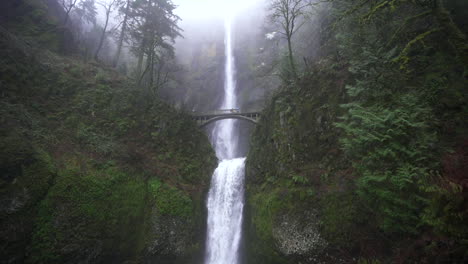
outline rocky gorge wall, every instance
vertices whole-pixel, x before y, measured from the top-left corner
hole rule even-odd
[[[28,42],[17,36],[16,32],[0,28],[0,70],[2,94],[0,100],[0,202],[0,247],[1,263],[187,263],[196,262],[203,257],[206,214],[204,204],[211,174],[216,165],[216,158],[207,138],[188,115],[150,96],[113,70],[93,63],[82,63],[79,58],[60,56],[35,43]],[[54,43],[61,42],[60,36],[47,32]]]
[[[466,47],[466,23],[462,22],[464,1],[437,1],[436,5],[404,4],[392,6],[381,5],[377,2],[352,3],[348,1],[334,1],[323,6],[305,26],[306,33],[293,40],[296,61],[299,67],[298,78],[283,79],[281,87],[267,101],[261,119],[253,132],[246,164],[246,219],[245,224],[247,263],[466,263],[467,212],[466,158],[467,126],[465,121],[467,112],[466,62],[464,53],[454,49],[449,28],[455,28],[463,40],[462,46]],[[303,55],[295,48],[311,42],[308,55]],[[434,15],[437,8],[446,15],[445,19]],[[280,65],[278,72],[291,70]],[[422,13],[425,18],[413,23]],[[447,21],[453,22],[449,27],[445,27]]]
[[[349,173],[349,165],[342,153],[337,142],[339,134],[333,126],[342,110],[339,105],[346,101],[344,82],[348,76],[343,64],[313,72],[302,80],[300,88],[288,87],[277,92],[263,112],[261,120],[253,132],[246,166],[247,204],[245,229],[248,253],[248,263],[339,263],[343,257],[333,254],[333,243],[349,243],[349,234],[356,223],[353,215],[346,215],[354,209],[352,189],[352,177]]]
[[[461,90],[463,80],[457,79],[447,85],[448,89],[435,101],[418,94],[422,104],[428,101],[432,103],[427,111],[432,111],[427,117],[419,116],[415,121],[427,122],[419,130],[405,120],[406,126],[398,125],[398,118],[415,113],[417,108],[414,104],[406,109],[397,102],[406,102],[397,98],[385,113],[380,107],[373,113],[348,111],[355,98],[350,90],[356,82],[350,66],[341,61],[323,59],[302,76],[299,81],[284,85],[271,99],[262,113],[261,119],[253,132],[246,164],[246,214],[244,227],[246,238],[247,263],[430,263],[463,263],[466,259],[466,245],[464,241],[466,226],[466,189],[462,179],[466,178],[466,158],[463,149],[466,144],[466,125],[459,120],[465,113],[466,93]],[[393,188],[393,184],[401,184],[397,177],[406,175],[400,166],[422,166],[421,172],[409,174],[414,178],[404,180],[409,186]],[[428,156],[424,161],[407,159],[405,155],[428,148],[432,149],[420,152]],[[395,98],[413,95],[408,90],[394,92]],[[437,136],[432,144],[419,144],[415,141]],[[386,170],[384,179],[371,178],[377,175],[379,170]],[[385,79],[401,87],[414,87],[409,84],[396,83],[395,79]],[[358,129],[350,134],[344,123],[354,125]],[[350,146],[360,150],[360,157],[349,150]],[[405,207],[414,198],[421,203]],[[355,114],[358,118],[349,120],[349,113]],[[368,182],[376,185],[363,190]],[[431,90],[421,86],[422,94]],[[374,123],[367,121],[368,116],[376,119]],[[399,115],[388,114],[391,110],[398,111]],[[374,169],[363,173],[362,167]],[[381,194],[383,198],[377,200],[375,194]],[[376,89],[370,86],[373,91],[386,91]],[[400,134],[392,135],[397,129]],[[383,122],[377,126],[377,120]],[[458,99],[452,94],[459,94]]]

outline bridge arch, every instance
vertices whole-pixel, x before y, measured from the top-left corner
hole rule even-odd
[[[229,119],[233,119],[244,120],[252,123],[256,126],[257,122],[255,119],[251,118],[241,115],[221,115],[219,116],[215,116],[204,121],[199,127],[202,128],[206,126],[207,125],[220,120]]]

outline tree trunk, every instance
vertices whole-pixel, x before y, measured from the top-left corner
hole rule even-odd
[[[151,90],[153,88],[154,78],[154,50],[152,50],[150,54],[151,54],[150,65],[151,68],[150,73],[150,77],[149,86]]]
[[[66,7],[64,2],[62,2],[62,5],[66,11],[66,14],[64,22],[64,26],[66,26],[68,22],[71,10],[73,9],[76,4],[76,2],[79,0],[74,0],[68,8]]]
[[[293,55],[292,46],[291,40],[292,36],[288,34],[287,36],[287,40],[289,56],[289,62],[291,67],[291,71],[293,75],[294,78],[297,79],[297,73],[295,64]]]
[[[152,58],[150,53],[148,53],[147,56],[146,61],[146,65],[145,69],[142,73],[138,75],[138,86],[141,86],[144,78],[150,68],[151,62],[152,62]]]
[[[64,26],[66,26],[68,22],[69,18],[69,14],[71,10],[71,9],[66,12],[66,16],[64,22]]]
[[[143,50],[144,45],[144,41],[142,41],[139,52],[138,56],[138,60],[137,64],[136,73],[138,80],[141,76],[142,67],[144,56],[144,48]]]
[[[113,67],[117,67],[121,52],[123,44],[125,33],[127,25],[128,14],[129,8],[129,4],[130,0],[127,0],[125,11],[124,19],[123,21],[122,28],[120,33],[118,45],[117,50],[113,64]]]
[[[94,58],[97,62],[98,60],[98,55],[102,47],[103,43],[106,33],[109,19],[111,8],[109,7],[110,8],[106,10],[106,19],[105,23],[100,39],[99,44],[96,51],[94,55]]]

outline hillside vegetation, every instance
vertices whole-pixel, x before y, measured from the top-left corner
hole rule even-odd
[[[204,197],[209,185],[209,178],[216,164],[216,159],[207,138],[188,115],[171,107],[160,100],[148,95],[148,91],[135,85],[133,81],[106,67],[94,62],[84,63],[80,57],[58,55],[54,46],[48,46],[48,41],[62,45],[64,34],[42,31],[41,24],[29,27],[25,17],[23,27],[39,29],[33,34],[48,35],[46,42],[27,41],[29,34],[18,27],[0,28],[1,123],[0,128],[0,195],[1,249],[2,263],[140,263],[152,261],[159,263],[189,263],[202,258],[205,223]],[[34,8],[28,10],[36,14],[42,22],[50,14]]]
[[[461,10],[450,16],[441,1],[330,1],[325,11],[333,14],[322,21],[321,48],[319,61],[298,73],[298,78],[286,78],[282,87],[270,100],[252,137],[246,172],[248,211],[246,227],[249,263],[464,263],[467,259],[467,163],[467,92],[465,49],[453,39],[449,27],[457,25],[463,15]],[[458,27],[457,31],[466,45],[466,28]],[[437,3],[434,8],[429,2]]]

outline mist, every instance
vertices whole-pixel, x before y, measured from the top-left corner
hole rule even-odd
[[[261,108],[266,99],[281,84],[280,70],[287,50],[285,38],[280,34],[282,27],[271,19],[271,1],[263,0],[220,1],[212,0],[174,0],[174,7],[175,22],[180,31],[172,40],[168,39],[174,49],[173,57],[164,55],[166,59],[162,69],[169,78],[163,85],[158,85],[157,92],[164,99],[177,107],[195,111],[205,111],[219,107],[221,95],[216,90],[223,85],[222,67],[224,52],[224,25],[225,17],[229,16],[233,18],[233,37],[238,91],[243,98],[241,107],[250,109]],[[305,24],[295,33],[293,44],[299,68],[303,68],[317,57],[319,50],[320,17],[317,6],[310,8],[300,22]],[[100,55],[103,61],[115,64],[115,54],[118,47],[119,35],[124,17],[125,1],[120,1],[110,12],[109,23]],[[137,55],[138,41],[127,34],[124,39],[121,54],[116,66],[130,77],[137,71],[140,64],[146,60],[146,56]],[[105,5],[113,2],[113,0],[96,1],[96,24],[94,28],[89,22],[83,35],[90,35],[93,31],[99,32],[106,19]],[[205,97],[215,98],[206,103]],[[91,44],[90,50],[95,49],[95,44]]]

